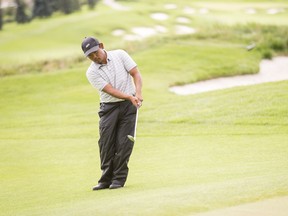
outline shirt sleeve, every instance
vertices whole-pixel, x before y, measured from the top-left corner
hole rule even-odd
[[[109,83],[103,79],[99,74],[100,73],[95,73],[97,72],[93,70],[93,67],[89,67],[86,73],[86,76],[88,80],[92,86],[100,91],[102,91],[104,87]]]
[[[121,58],[122,61],[127,72],[128,70],[128,72],[132,69],[137,66],[136,62],[134,61],[126,51],[122,50],[120,50]]]

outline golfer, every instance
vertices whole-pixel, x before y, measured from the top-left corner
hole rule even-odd
[[[99,146],[102,175],[99,180],[97,185],[93,187],[93,190],[99,190],[108,188],[115,189],[123,187],[126,181],[128,173],[128,163],[133,147],[134,143],[126,137],[129,135],[134,135],[134,131],[136,115],[136,111],[141,107],[143,99],[142,96],[142,80],[141,75],[136,63],[133,60],[124,50],[118,50],[106,51],[103,44],[97,39],[93,37],[86,37],[82,43],[82,49],[85,55],[92,61],[86,73],[88,79],[92,86],[99,90],[100,95],[99,126],[99,133],[100,137],[98,142]]]

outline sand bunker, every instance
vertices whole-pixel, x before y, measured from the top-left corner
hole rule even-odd
[[[119,29],[113,31],[112,34],[114,36],[119,36],[123,37],[124,40],[129,41],[140,41],[149,37],[150,37],[154,36],[158,34],[165,33],[168,31],[166,27],[159,25],[157,25],[153,27],[155,28],[149,27],[135,27],[131,29],[132,34],[125,34],[127,33],[123,30]]]
[[[175,27],[175,31],[177,35],[193,34],[196,33],[196,30],[193,28],[187,26],[181,25],[176,25]]]
[[[288,57],[277,57],[270,60],[262,60],[260,64],[260,73],[253,75],[246,75],[230,77],[222,78],[218,78],[210,80],[197,82],[197,83],[180,86],[175,86],[170,88],[170,91],[175,93],[179,95],[184,95],[195,94],[205,92],[222,89],[230,88],[238,86],[254,85],[257,84],[269,82],[274,82],[284,80],[288,80]]]
[[[127,34],[126,31],[121,29],[117,29],[111,32],[112,35],[118,37],[122,37],[124,40],[129,41],[140,41],[145,39],[151,37],[161,34],[164,34],[168,32],[168,29],[165,27],[161,25],[157,25],[153,27],[135,27],[131,29],[131,34]],[[179,35],[192,34],[196,33],[196,31],[195,29],[188,26],[182,25],[175,25],[175,34]]]
[[[165,13],[159,13],[161,12],[157,13],[152,13],[150,16],[152,19],[157,20],[163,21],[168,19],[169,17],[169,15]]]
[[[272,15],[273,15],[285,12],[286,11],[282,8],[269,8],[271,9],[267,9],[266,12],[267,14]],[[247,8],[246,10],[245,8],[245,13],[248,14],[252,14],[252,15],[257,13],[257,10],[253,8]]]
[[[189,19],[185,17],[177,17],[176,20],[178,23],[183,23],[187,24],[191,22],[190,19]]]
[[[286,11],[282,8],[278,9],[279,8],[271,8],[267,10],[267,14],[274,15],[276,14],[285,12]]]

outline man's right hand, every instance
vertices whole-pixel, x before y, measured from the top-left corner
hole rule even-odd
[[[140,108],[142,105],[142,101],[136,97],[135,96],[131,96],[130,99],[130,100],[132,103],[136,108]]]

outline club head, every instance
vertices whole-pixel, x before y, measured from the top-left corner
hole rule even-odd
[[[133,142],[135,142],[135,138],[133,136],[129,135],[127,135],[128,139],[132,141]]]

